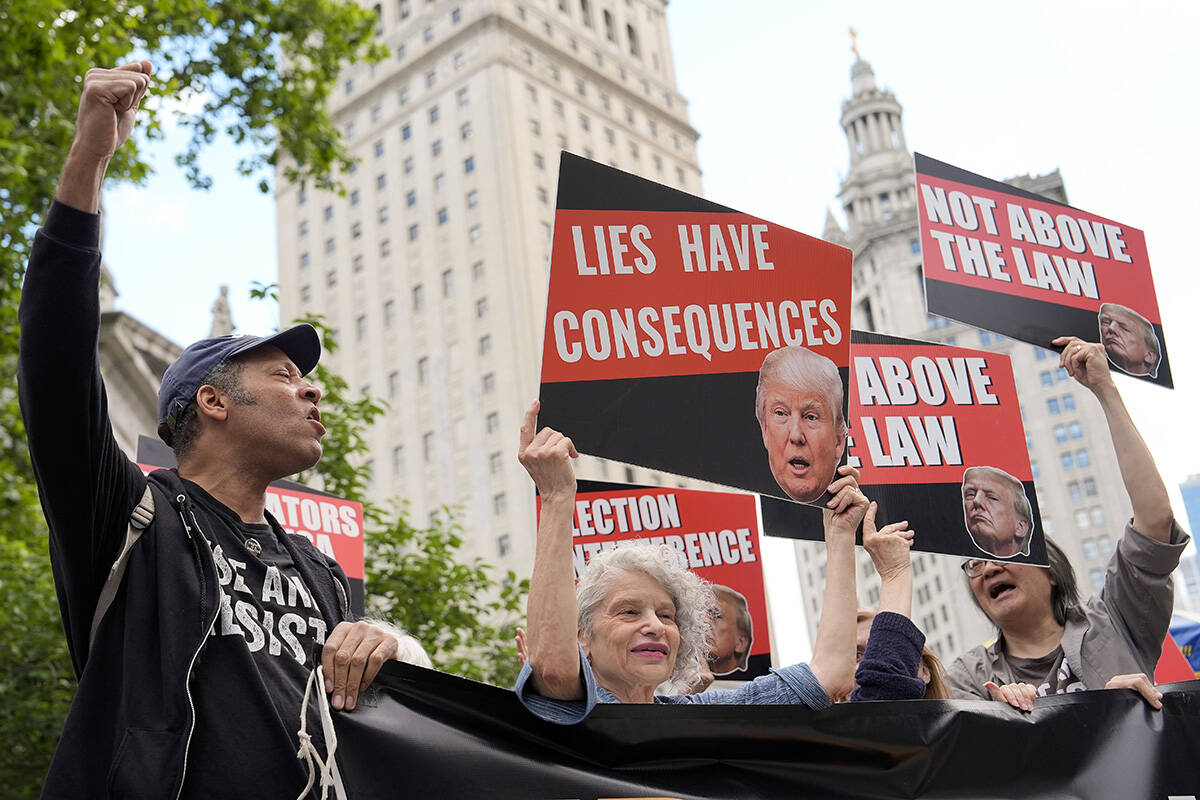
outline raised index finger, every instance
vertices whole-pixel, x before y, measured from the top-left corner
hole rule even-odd
[[[519,447],[522,451],[527,448],[533,440],[537,425],[537,418],[540,407],[540,400],[534,400],[526,410],[520,430],[519,441]]]

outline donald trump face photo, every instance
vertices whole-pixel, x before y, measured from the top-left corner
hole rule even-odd
[[[1112,303],[1103,303],[1098,314],[1100,337],[1109,361],[1119,369],[1130,375],[1156,377],[1161,357],[1161,347],[1151,323],[1137,312],[1125,306]]]
[[[964,519],[968,533],[976,546],[986,554],[999,558],[1028,555],[1033,528],[1032,507],[1019,480],[1002,470],[988,465],[968,468],[964,474],[962,488]]]
[[[830,359],[797,344],[773,351],[765,359],[760,369],[756,397],[756,412],[771,471],[781,490],[791,499],[807,503],[819,499],[832,482],[845,448],[847,431],[843,410],[844,389],[838,369]]]

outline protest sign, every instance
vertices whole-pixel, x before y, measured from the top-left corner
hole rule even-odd
[[[1111,363],[1122,372],[1168,387],[1173,387],[1167,351],[1143,231],[967,171],[915,153],[916,181],[927,311],[1047,348],[1057,336],[1072,335],[1090,342],[1103,342]]]
[[[799,706],[738,706],[627,704],[598,705],[582,723],[567,726],[543,722],[522,707],[513,692],[402,663],[388,661],[352,713],[334,713],[338,767],[349,798],[435,797],[533,800],[537,798],[725,800],[814,797],[843,798],[1188,798],[1200,795],[1194,750],[1200,738],[1200,685],[1194,681],[1163,685],[1162,711],[1153,710],[1131,690],[1092,691],[1040,697],[1029,713],[992,701],[883,701],[840,704],[818,711]]]
[[[540,422],[570,436],[581,452],[802,502],[817,501],[833,478],[844,449],[844,411],[849,342],[850,251],[564,152],[560,169],[542,362]],[[770,353],[771,412],[755,399],[759,371]]]
[[[915,532],[914,550],[1046,565],[1045,546],[1016,388],[1008,355],[948,346],[854,330],[851,335],[850,464],[859,468],[862,492],[878,503],[878,524],[906,520]],[[764,532],[791,538],[823,539],[819,518],[763,499]]]
[[[351,590],[350,606],[358,616],[363,615],[365,569],[362,504],[304,486],[293,481],[282,479],[271,483],[266,492],[266,510],[273,515],[285,532],[306,537],[321,552],[338,562],[349,579]],[[139,435],[137,445],[137,462],[144,472],[177,466],[173,451],[157,439]]]
[[[715,676],[724,680],[747,680],[766,674],[771,666],[769,629],[760,553],[757,499],[750,494],[649,487],[581,480],[578,484],[573,522],[573,545],[576,577],[595,553],[620,546],[667,545],[677,550],[692,571],[712,584],[722,609],[720,618],[714,621],[714,650],[709,663]]]

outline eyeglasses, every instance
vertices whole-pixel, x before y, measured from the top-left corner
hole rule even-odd
[[[1002,564],[1005,562],[994,561],[982,559],[969,559],[961,562],[960,567],[969,578],[975,578],[982,574],[984,570],[989,563]]]

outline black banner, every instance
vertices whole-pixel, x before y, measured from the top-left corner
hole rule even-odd
[[[601,705],[579,726],[561,726],[539,721],[519,704],[513,692],[390,661],[352,713],[335,713],[339,766],[350,798],[584,798],[848,798],[1167,798],[1200,795],[1197,759],[1200,736],[1200,683],[1186,682],[1163,685],[1163,710],[1155,711],[1131,690],[1082,692],[1039,699],[1030,714],[990,701],[907,701],[842,704],[819,712],[796,706],[693,706]]]

